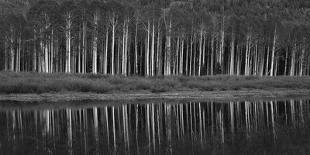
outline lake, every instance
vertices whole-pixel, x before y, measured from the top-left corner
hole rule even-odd
[[[91,103],[80,104],[70,103],[63,104],[47,103],[41,104],[13,103],[1,103],[0,110],[0,154],[101,154],[310,154],[310,100],[304,99],[278,99],[280,100],[258,101],[207,102],[163,101],[151,101],[124,103]]]

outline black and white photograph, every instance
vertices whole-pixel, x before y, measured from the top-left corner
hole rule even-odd
[[[235,155],[310,155],[310,0],[0,0],[0,155]]]

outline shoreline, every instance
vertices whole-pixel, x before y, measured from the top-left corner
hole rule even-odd
[[[28,94],[0,94],[0,103],[11,102],[47,102],[52,103],[59,102],[92,101],[109,101],[118,102],[127,101],[125,102],[136,101],[150,100],[155,101],[161,100],[190,101],[223,101],[250,100],[261,100],[282,99],[301,98],[305,98],[310,97],[310,89],[273,89],[269,90],[259,89],[245,89],[241,90],[207,91],[199,91],[195,90],[191,91],[172,91],[160,93],[154,93],[145,91],[139,92],[140,91],[128,93],[123,92],[103,93],[92,93],[70,92],[64,92],[48,93],[36,94],[32,93]]]

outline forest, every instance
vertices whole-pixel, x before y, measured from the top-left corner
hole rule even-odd
[[[43,0],[0,0],[0,34],[0,70],[16,72],[69,73],[84,73],[132,76],[166,76],[173,75],[196,76],[222,74],[226,75],[265,76],[277,76],[281,75],[296,76],[310,75],[310,0],[304,0]]]

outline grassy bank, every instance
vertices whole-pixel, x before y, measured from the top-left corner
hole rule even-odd
[[[228,76],[188,77],[182,76],[160,77],[132,77],[110,76],[87,74],[63,74],[57,73],[53,74],[33,73],[22,73],[0,72],[0,94],[21,93],[38,93],[61,92],[65,91],[82,92],[104,93],[121,92],[126,92],[131,93],[137,91],[144,91],[156,93],[160,92],[192,90],[201,91],[233,90],[250,89],[258,89],[269,90],[281,88],[292,89],[310,89],[310,77],[263,77],[251,76],[247,77],[243,76]]]

